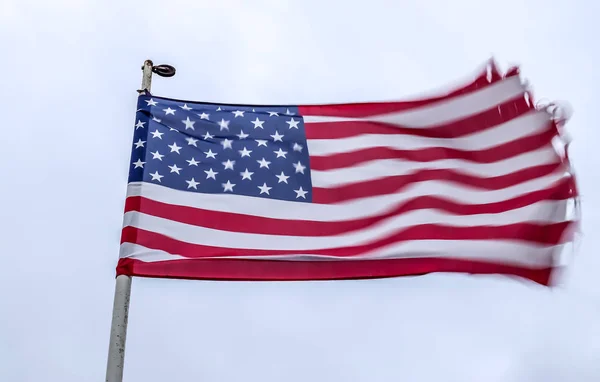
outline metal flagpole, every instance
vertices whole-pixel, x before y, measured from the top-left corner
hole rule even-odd
[[[126,336],[127,332],[128,314],[132,280],[130,276],[123,275],[119,275],[116,279],[115,293],[114,298],[112,319],[106,377],[106,382],[122,382],[123,377],[124,359]]]
[[[106,382],[122,382],[123,378],[125,347],[132,280],[130,276],[123,275],[119,275],[116,279],[109,347],[106,376]],[[175,73],[175,68],[169,65],[164,65],[154,66],[152,60],[146,60],[142,67],[143,73],[142,82],[142,86],[139,92],[150,91],[151,89],[152,74],[155,73],[163,77],[172,77]]]

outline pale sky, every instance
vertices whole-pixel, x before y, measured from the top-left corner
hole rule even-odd
[[[289,382],[322,381],[592,382],[600,380],[600,293],[597,280],[600,239],[594,232],[600,221],[598,133],[597,119],[600,78],[596,65],[600,60],[598,16],[600,5],[591,0],[562,1],[402,0],[140,1],[0,0],[0,102],[2,109],[0,164],[2,212],[0,245],[5,271],[0,279],[0,380],[10,382],[33,381],[87,382],[104,380],[120,233],[136,101],[144,58],[177,66],[177,75],[171,79],[154,78],[153,93],[164,97],[234,103],[323,103],[401,99],[446,85],[468,75],[492,55],[505,68],[516,62],[532,85],[537,99],[567,100],[575,112],[567,127],[574,138],[572,155],[583,199],[583,233],[576,256],[558,288],[548,289],[506,277],[434,274],[422,277],[360,281],[272,283],[245,283],[134,279],[126,354],[125,381],[232,381]]]

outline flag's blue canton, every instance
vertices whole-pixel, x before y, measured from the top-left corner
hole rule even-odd
[[[138,100],[129,177],[129,182],[145,181],[184,191],[221,194],[234,194],[304,202],[312,201],[312,189],[308,150],[303,120],[296,107],[268,107],[238,106],[183,102],[153,97],[143,93]]]

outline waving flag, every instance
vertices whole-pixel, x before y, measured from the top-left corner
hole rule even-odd
[[[416,101],[296,106],[261,106],[218,104],[175,100],[144,93],[139,96],[133,142],[118,274],[152,277],[243,280],[312,280],[401,276],[440,272],[491,273],[517,275],[546,285],[573,223],[566,216],[567,202],[575,197],[574,183],[566,157],[555,144],[561,140],[555,119],[545,110],[536,109],[516,69],[502,76],[491,64],[467,84],[452,91]]]

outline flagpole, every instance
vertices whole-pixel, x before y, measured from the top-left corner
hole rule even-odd
[[[132,280],[130,276],[123,275],[119,275],[116,279],[111,328],[106,377],[106,382],[122,382],[123,376],[125,345],[126,340],[129,306]]]
[[[123,275],[119,275],[116,279],[112,318],[109,347],[106,376],[106,382],[122,382],[123,378],[125,349],[132,280],[131,276]],[[146,60],[141,68],[143,72],[141,89],[137,92],[151,91],[152,74],[155,73],[163,77],[172,77],[175,73],[175,68],[169,65],[164,65],[154,66],[152,60]]]

